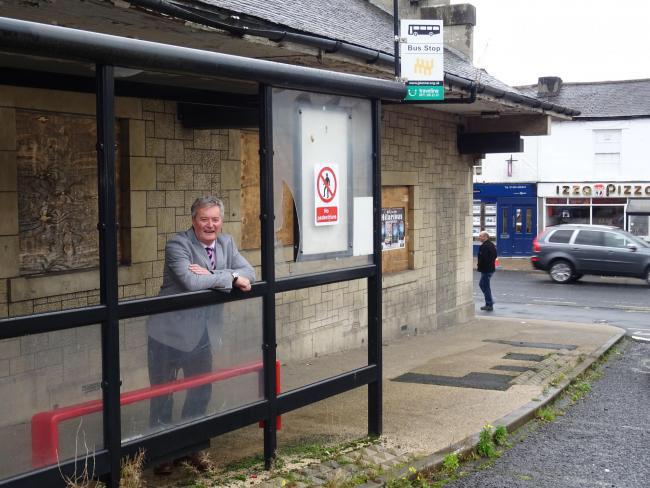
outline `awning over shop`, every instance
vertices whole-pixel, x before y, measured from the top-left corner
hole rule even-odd
[[[630,199],[626,211],[628,215],[650,215],[650,199]]]

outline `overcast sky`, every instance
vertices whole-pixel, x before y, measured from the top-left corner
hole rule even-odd
[[[559,76],[566,82],[597,81],[650,78],[650,0],[452,0],[452,3],[471,3],[477,8],[477,24],[474,31],[474,65],[485,69],[492,75],[511,86],[536,83],[539,76]]]

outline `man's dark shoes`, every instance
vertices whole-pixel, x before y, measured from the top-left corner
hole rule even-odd
[[[486,305],[479,308],[482,310],[485,311],[493,311],[493,306],[490,306]]]
[[[174,468],[173,463],[169,462],[164,462],[157,465],[153,468],[153,471],[155,475],[163,476],[167,476],[171,474]]]

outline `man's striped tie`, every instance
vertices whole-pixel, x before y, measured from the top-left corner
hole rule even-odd
[[[215,257],[214,253],[214,249],[211,247],[207,247],[205,248],[208,254],[211,268],[213,270],[217,269],[216,268]]]

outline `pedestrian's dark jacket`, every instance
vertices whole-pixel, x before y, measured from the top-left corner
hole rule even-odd
[[[477,268],[479,272],[486,273],[490,273],[495,272],[495,261],[497,257],[497,251],[496,247],[492,241],[488,239],[484,242],[483,242],[479,248],[478,255],[478,264]]]

